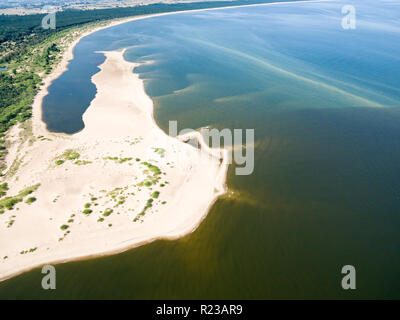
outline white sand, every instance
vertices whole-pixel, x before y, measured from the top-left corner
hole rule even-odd
[[[52,140],[37,139],[31,146],[27,140],[19,154],[23,160],[16,174],[7,178],[10,189],[6,195],[11,196],[28,186],[41,184],[37,190],[23,199],[33,196],[38,199],[30,205],[24,202],[17,203],[13,210],[6,210],[0,217],[0,280],[37,266],[97,255],[119,252],[160,238],[175,239],[192,232],[200,223],[217,197],[225,191],[226,170],[228,165],[218,159],[225,154],[217,150],[196,162],[198,156],[209,153],[208,148],[197,149],[165,134],[155,123],[152,116],[153,106],[152,100],[145,94],[142,80],[132,72],[134,64],[124,61],[122,52],[106,52],[106,60],[92,80],[99,92],[83,116],[85,128],[79,133],[70,136],[45,132],[37,118],[33,119],[35,126],[44,137]],[[144,160],[161,169],[160,180],[150,187],[136,185],[153,174],[142,172],[147,169]],[[66,160],[61,166],[54,163],[69,148],[81,154],[78,160],[92,162],[87,164],[77,165],[74,160]],[[137,222],[133,221],[144,207],[154,191],[160,191],[159,197],[153,200],[153,204]],[[83,212],[85,203],[91,203],[92,213],[86,216]],[[102,216],[106,208],[114,209],[110,216]],[[9,220],[16,220],[11,227],[7,227]],[[70,227],[64,231],[59,228],[64,224]],[[120,164],[121,158],[133,158]],[[104,159],[118,156],[118,160]],[[65,237],[65,231],[71,231]],[[36,137],[38,130],[33,130]],[[164,187],[159,186],[167,181]]]
[[[143,19],[154,16],[176,14],[176,12],[122,19],[89,31],[82,35],[69,46],[57,68],[46,79],[33,104],[32,130],[33,136],[26,135],[30,130],[21,130],[18,125],[8,131],[7,140],[13,142],[6,160],[8,172],[1,182],[8,182],[7,196],[13,196],[25,188],[40,183],[40,187],[9,210],[0,215],[0,281],[41,265],[59,263],[94,256],[115,253],[159,239],[175,239],[188,234],[197,228],[218,196],[226,192],[227,154],[225,150],[210,150],[197,132],[176,138],[168,137],[153,121],[153,102],[145,93],[142,81],[132,71],[135,65],[124,60],[122,52],[108,52],[100,72],[93,76],[92,80],[97,87],[97,95],[83,116],[85,127],[81,132],[73,135],[49,133],[41,119],[41,105],[49,85],[66,70],[68,63],[73,57],[73,49],[82,37],[101,29],[129,21]],[[144,160],[160,168],[162,174],[154,176],[159,179],[153,186],[137,186],[141,182],[148,180]],[[61,166],[54,164],[68,148],[81,154],[77,160],[66,160]],[[154,199],[151,207],[134,222],[154,191],[160,191],[159,197]],[[184,142],[189,138],[198,138],[202,149],[196,149]],[[90,203],[92,212],[87,216],[83,213],[85,203]],[[36,197],[36,201],[30,204],[24,202],[30,197]],[[107,208],[114,209],[109,216],[102,215]],[[224,8],[215,8],[190,11],[216,10]],[[64,224],[69,226],[66,230],[59,229]],[[106,157],[118,157],[117,161]],[[121,158],[133,158],[120,162]],[[81,165],[74,164],[78,159]],[[98,222],[99,217],[105,220]]]

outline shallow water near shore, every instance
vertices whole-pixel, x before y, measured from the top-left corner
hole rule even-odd
[[[168,120],[177,120],[179,129],[204,127],[255,129],[255,172],[249,176],[235,176],[234,165],[229,169],[228,184],[231,194],[218,200],[205,220],[194,233],[176,241],[160,241],[113,256],[57,265],[57,289],[51,292],[42,290],[40,268],[0,283],[0,298],[74,298],[83,299],[106,298],[182,298],[400,298],[400,234],[400,96],[399,59],[395,53],[400,51],[398,22],[400,14],[394,2],[356,1],[339,1],[335,3],[285,4],[188,13],[135,21],[100,31],[83,39],[75,48],[75,57],[68,70],[52,84],[43,106],[44,118],[50,130],[73,133],[83,129],[81,116],[97,92],[90,80],[105,57],[96,51],[128,48],[124,58],[130,61],[148,63],[136,68],[155,104],[155,116],[159,125],[168,133]],[[341,287],[341,268],[349,263],[357,269],[357,291],[344,291]],[[357,6],[357,30],[341,29],[341,8],[344,3]]]

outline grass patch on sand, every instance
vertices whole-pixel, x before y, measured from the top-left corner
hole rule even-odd
[[[141,220],[139,219],[145,215],[147,210],[152,207],[153,199],[151,198],[149,199],[148,199],[145,206],[139,214],[134,218],[133,222],[135,222],[139,220]]]
[[[33,247],[35,248],[31,248],[28,250],[24,250],[19,253],[21,254],[25,254],[35,252],[37,249],[37,247]]]
[[[111,160],[116,161],[120,163],[122,163],[132,160],[132,158],[130,157],[120,158],[122,157],[113,157],[107,156],[109,157],[104,157],[105,160]]]
[[[160,157],[164,158],[165,156],[165,152],[166,150],[162,148],[153,148],[154,152],[158,154]]]
[[[93,163],[91,161],[83,160],[78,160],[73,163],[76,165],[85,165]]]
[[[72,149],[67,149],[62,155],[57,158],[55,162],[57,166],[58,165],[62,165],[65,161],[70,160],[75,160],[79,158],[80,156],[80,154],[74,150]]]
[[[157,176],[161,174],[161,170],[156,166],[148,162],[142,162],[141,164],[146,166],[153,174],[155,176]]]
[[[30,204],[36,201],[37,199],[34,197],[29,197],[25,202],[28,204]]]
[[[40,185],[40,183],[37,184],[29,187],[28,187],[20,191],[18,195],[22,197],[24,197],[32,193],[38,189]]]
[[[1,197],[5,196],[9,188],[8,189],[8,185],[5,181],[5,183],[0,184],[0,197]]]
[[[62,156],[64,159],[69,160],[75,160],[79,158],[80,156],[81,155],[77,152],[71,149],[67,149],[69,150],[66,150]]]
[[[159,182],[161,173],[162,173],[160,169],[156,166],[148,162],[141,162],[141,165],[143,165],[147,167],[148,168],[142,172],[145,174],[153,173],[151,174],[153,175],[147,175],[147,179],[137,184],[138,187],[146,186],[147,187],[152,187],[150,186],[155,185]]]
[[[106,217],[110,215],[112,215],[110,214],[114,211],[112,210],[114,209],[108,208],[104,211],[103,216],[107,216]]]
[[[5,208],[9,210],[12,210],[16,204],[23,201],[23,198],[37,190],[40,185],[41,184],[37,184],[26,188],[22,190],[15,196],[6,197],[0,200],[0,209],[4,209]]]

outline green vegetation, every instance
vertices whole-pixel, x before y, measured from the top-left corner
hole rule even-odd
[[[123,158],[119,157],[112,157],[109,156],[104,158],[105,160],[109,160],[118,161],[120,163],[124,163],[124,162],[132,160],[132,158],[130,157]]]
[[[151,198],[149,199],[148,199],[145,206],[139,214],[134,218],[133,222],[135,222],[139,220],[140,220],[141,217],[144,216],[147,210],[152,207],[153,199]]]
[[[87,209],[83,210],[83,213],[87,215],[93,212],[91,209]]]
[[[21,43],[1,42],[1,32],[4,31],[4,25],[0,22],[0,63],[7,64],[8,70],[0,72],[0,132],[2,135],[13,125],[18,122],[22,122],[31,117],[31,107],[34,97],[37,93],[42,83],[41,75],[51,72],[51,67],[56,61],[55,57],[60,51],[56,44],[49,39],[34,47],[31,42],[35,36],[31,36]],[[0,140],[0,170],[5,169],[4,160],[6,153],[4,140]],[[1,15],[0,20],[5,19]]]
[[[40,185],[39,182],[38,184],[28,187],[20,191],[18,195],[22,197],[24,197],[32,193],[38,189]]]
[[[21,122],[31,117],[31,105],[33,101],[33,98],[37,92],[41,81],[40,77],[36,74],[28,71],[23,70],[19,70],[13,69],[9,72],[0,71],[0,132],[5,132],[10,127],[18,121]],[[4,142],[0,149],[4,151]]]
[[[156,166],[151,164],[152,163],[145,162],[140,163],[148,167],[150,171],[152,171],[155,176],[156,174],[156,176],[161,174],[161,173],[160,169]]]
[[[32,248],[28,250],[23,250],[19,253],[21,254],[24,254],[31,253],[37,250],[37,247],[33,247],[35,248]]]
[[[148,187],[152,185],[153,184],[149,181],[146,181],[145,180],[144,185]]]
[[[148,174],[149,172],[149,170],[152,174],[152,176],[150,175],[147,176],[147,179],[137,184],[138,187],[144,186],[149,187],[158,183],[160,179],[161,171],[158,167],[150,163],[146,162],[142,162],[141,164],[149,168],[143,171],[144,174]]]
[[[113,209],[108,208],[104,211],[103,216],[107,216],[111,215],[111,214],[113,211]]]
[[[92,203],[87,203],[83,206],[86,208],[90,208],[91,204]]]
[[[40,135],[39,137],[38,135],[38,139],[42,141],[51,141],[53,140]]]
[[[0,200],[0,209],[7,208],[5,209],[12,210],[17,203],[22,202],[24,197],[32,193],[37,190],[40,185],[41,184],[37,184],[32,186],[31,186],[24,189],[19,192],[18,194],[19,195],[6,197]]]
[[[217,1],[213,2],[181,3],[169,4],[161,3],[137,6],[133,7],[86,10],[80,10],[68,9],[57,13],[57,29],[55,30],[41,28],[41,21],[45,14],[38,14],[19,16],[15,15],[5,16],[0,16],[0,43],[3,50],[9,48],[11,42],[16,42],[21,43],[21,49],[17,52],[4,54],[0,63],[6,62],[13,58],[17,57],[22,50],[22,53],[28,52],[29,45],[35,44],[39,43],[50,36],[74,26],[86,24],[103,20],[119,18],[156,13],[179,11],[218,7],[240,5],[254,3],[261,3],[267,1]]]
[[[11,210],[14,208],[14,205],[22,201],[22,198],[18,197],[8,197],[0,201],[0,206],[1,208],[5,207],[6,209]]]
[[[67,149],[63,154],[58,157],[56,161],[55,160],[56,165],[61,165],[66,161],[71,160],[75,160],[79,158],[80,156],[80,154],[74,150],[70,149]],[[78,160],[74,163],[76,164],[79,160]]]
[[[86,165],[92,163],[91,161],[83,160],[78,160],[74,162],[74,164],[79,165]]]
[[[71,149],[67,149],[69,150],[66,150],[62,156],[65,160],[74,160],[80,157],[80,154],[77,152]]]
[[[64,231],[66,232],[64,232],[63,237],[59,238],[58,241],[63,241],[67,235],[72,231],[66,229],[69,229],[70,227],[70,225],[66,224],[64,224],[60,226],[60,228],[63,232]],[[72,219],[70,219],[66,222],[68,223],[72,223],[75,221]],[[75,215],[73,214],[70,216],[72,217]],[[68,230],[67,231],[66,231],[64,230]]]
[[[29,197],[26,201],[26,203],[30,204],[36,201],[37,199],[34,197]]]
[[[8,190],[8,185],[6,182],[4,184],[3,182],[0,186],[0,197],[1,197],[5,196]]]
[[[166,150],[162,148],[153,148],[154,152],[158,154],[159,156],[163,158],[164,156],[165,158],[165,152]]]
[[[156,192],[153,192],[151,196],[153,197],[151,198],[158,198],[160,193],[159,191],[154,191]]]

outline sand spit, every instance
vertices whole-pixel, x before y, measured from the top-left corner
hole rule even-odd
[[[41,121],[42,117],[42,109],[41,107],[43,98],[49,93],[47,89],[52,82],[54,80],[61,76],[61,74],[67,70],[69,61],[73,59],[73,51],[75,47],[81,39],[97,31],[119,25],[127,22],[151,18],[154,17],[169,15],[191,13],[196,12],[220,10],[225,9],[233,9],[245,7],[279,5],[292,4],[301,4],[327,2],[331,2],[335,0],[305,0],[303,1],[271,2],[272,3],[256,4],[237,6],[231,6],[216,8],[200,9],[183,11],[162,13],[131,17],[113,20],[105,25],[98,26],[86,31],[72,42],[64,53],[62,59],[58,65],[48,77],[43,81],[44,83],[41,90],[35,98],[32,109],[33,126],[34,131],[39,134],[47,134],[46,126],[44,122]]]
[[[217,198],[226,191],[227,151],[209,149],[197,131],[175,138],[167,136],[154,122],[152,101],[145,93],[142,81],[132,71],[136,65],[123,60],[123,52],[107,52],[100,72],[93,76],[92,80],[97,87],[98,93],[83,116],[85,127],[79,134],[69,135],[48,132],[42,118],[42,99],[48,94],[47,87],[66,70],[76,44],[84,37],[99,30],[130,21],[164,15],[265,5],[281,5],[292,3],[328,2],[333,0],[293,1],[164,13],[116,20],[83,33],[69,45],[58,65],[46,79],[32,106],[32,120],[10,129],[6,139],[13,142],[6,159],[8,170],[2,181],[8,183],[8,190],[0,184],[0,193],[7,192],[0,199],[1,206],[0,211],[0,281],[44,264],[52,264],[120,252],[159,239],[176,239],[194,231],[204,218]],[[197,149],[182,141],[197,139],[202,147]]]
[[[0,279],[4,279],[43,264],[63,262],[93,256],[115,253],[159,239],[176,239],[193,231],[200,223],[217,197],[226,191],[225,183],[228,164],[224,160],[225,152],[221,150],[210,150],[204,143],[200,135],[194,134],[203,147],[198,149],[183,142],[187,137],[174,138],[165,134],[153,121],[153,102],[145,93],[142,80],[133,71],[135,64],[123,60],[123,52],[105,52],[106,60],[100,67],[101,71],[92,77],[98,93],[83,116],[85,127],[81,132],[70,136],[41,131],[41,136],[34,129],[33,137],[25,139],[19,153],[20,162],[15,174],[6,176],[9,189],[6,196],[15,196],[23,200],[11,205],[12,209],[3,208],[4,213],[0,215]]]

